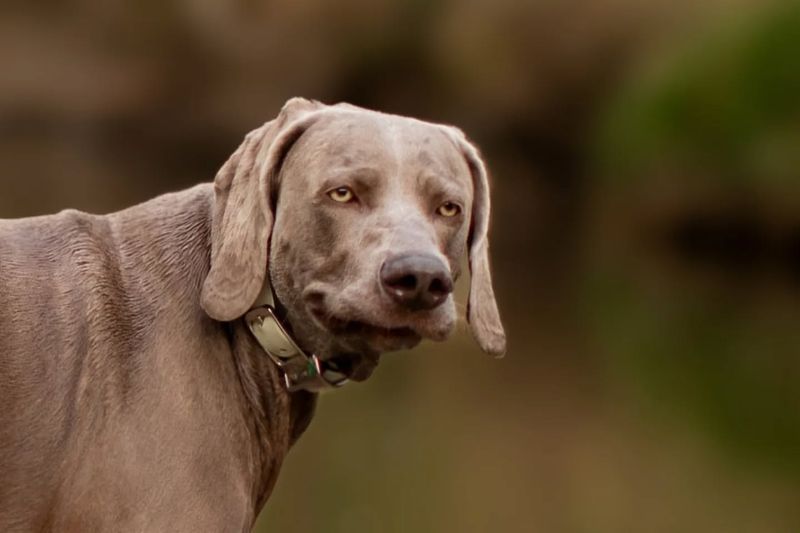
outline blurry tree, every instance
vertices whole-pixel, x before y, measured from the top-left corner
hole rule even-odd
[[[651,71],[617,93],[606,120],[602,152],[608,166],[606,175],[615,179],[644,179],[667,170],[674,179],[705,183],[721,182],[749,194],[759,190],[800,199],[800,70],[797,65],[800,52],[800,2],[775,2],[771,8],[760,8],[744,16],[740,13],[728,24],[689,40],[677,50],[671,50],[672,60],[648,63]]]
[[[596,146],[601,180],[593,187],[599,213],[593,221],[607,229],[594,233],[592,241],[608,243],[588,280],[590,312],[615,372],[652,406],[691,419],[733,453],[746,456],[753,464],[768,465],[790,476],[800,475],[800,337],[796,318],[800,254],[800,2],[780,2],[766,5],[709,27],[660,59],[647,61],[649,69],[618,92],[600,125]]]

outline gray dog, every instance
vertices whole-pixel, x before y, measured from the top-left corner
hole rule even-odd
[[[475,149],[457,129],[341,104],[333,106],[292,98],[277,118],[249,134],[210,184],[167,195],[108,216],[70,212],[0,223],[0,531],[216,532],[249,530],[273,487],[285,454],[311,421],[317,391],[368,378],[382,352],[414,347],[423,337],[442,341],[454,327],[457,311],[451,294],[462,256],[468,252],[471,275],[468,317],[475,338],[486,353],[502,355],[506,343],[491,284],[488,255],[489,192],[485,168]]]

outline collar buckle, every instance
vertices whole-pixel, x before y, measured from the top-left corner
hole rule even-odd
[[[273,306],[268,304],[251,309],[245,316],[245,321],[252,334],[273,362],[282,371],[287,389],[291,392],[299,390],[306,390],[312,392],[318,392],[340,387],[348,382],[347,376],[329,367],[314,354],[308,355],[296,344],[277,318]]]

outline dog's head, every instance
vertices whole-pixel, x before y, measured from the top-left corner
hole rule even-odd
[[[498,356],[505,352],[505,338],[491,284],[488,254],[489,190],[485,167],[475,148],[457,128],[370,111],[345,104],[331,106],[296,98],[286,103],[278,117],[251,133],[221,169],[215,180],[216,201],[212,231],[211,269],[203,287],[202,306],[212,318],[227,322],[243,316],[255,302],[267,274],[297,340],[304,349],[326,357],[348,357],[352,363],[351,378],[358,380],[369,376],[381,352],[413,347],[423,338],[442,340],[453,330],[457,316],[452,290],[463,254],[468,251],[471,274],[468,317],[475,338],[486,352]]]

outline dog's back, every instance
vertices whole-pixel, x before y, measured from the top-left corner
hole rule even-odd
[[[199,288],[208,265],[209,185],[159,198],[113,215],[96,216],[68,210],[52,216],[0,221],[0,406],[0,531],[65,530],[180,530],[201,525],[218,531],[219,521],[252,520],[248,487],[239,487],[228,495],[235,505],[211,511],[225,499],[217,494],[189,493],[204,474],[224,482],[225,488],[238,487],[231,478],[248,458],[229,447],[231,442],[246,443],[239,391],[218,389],[236,380],[228,345],[199,307]],[[212,429],[227,425],[229,441],[214,434]]]
[[[61,462],[65,449],[63,444],[74,415],[68,408],[77,388],[74,353],[87,350],[79,344],[86,344],[86,294],[91,291],[91,276],[81,271],[81,263],[88,267],[98,254],[91,234],[98,229],[98,220],[70,210],[56,215],[12,221],[0,221],[0,362],[0,398],[3,408],[0,412],[0,470],[3,480],[0,486],[0,514],[24,502],[30,505],[29,494],[46,495],[52,493],[58,472],[53,467]]]

